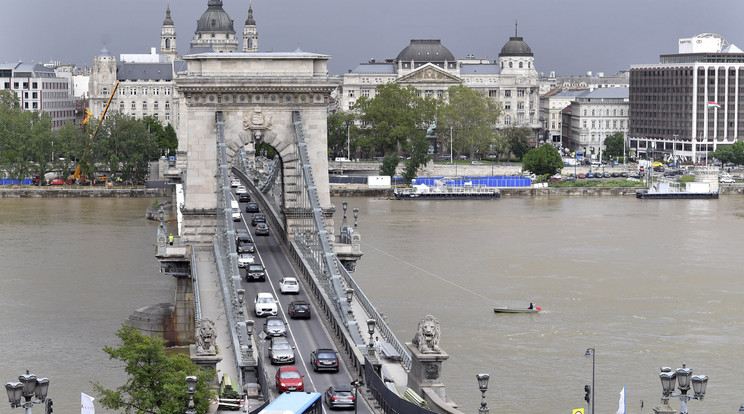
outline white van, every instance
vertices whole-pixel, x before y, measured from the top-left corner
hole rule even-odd
[[[591,165],[593,168],[597,168],[601,166],[601,162],[599,161],[591,161]]]
[[[238,201],[234,200],[231,200],[232,216],[233,221],[240,221],[242,217],[241,216],[241,212],[240,207]]]

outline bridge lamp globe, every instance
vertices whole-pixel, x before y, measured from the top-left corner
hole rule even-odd
[[[479,390],[484,393],[487,391],[490,377],[490,375],[485,373],[480,373],[482,374],[477,374],[476,376],[478,383]]]
[[[255,324],[254,320],[249,320],[246,320],[246,332],[250,339],[250,336],[253,334],[254,322]]]
[[[23,391],[23,384],[19,382],[7,382],[5,386],[8,396],[8,398],[12,408],[14,408],[20,405]]]
[[[683,362],[683,367],[676,370],[676,374],[678,385],[678,387],[682,394],[686,394],[690,387],[690,382],[693,370],[691,368],[687,368]]]
[[[35,394],[37,399],[41,401],[45,401],[47,396],[49,385],[50,382],[48,378],[38,378],[37,381],[37,385],[35,389]]]
[[[367,322],[368,332],[370,336],[370,342],[372,338],[372,336],[374,333],[376,322],[374,319],[368,319]]]
[[[659,375],[662,385],[662,389],[663,395],[666,399],[673,393],[675,384],[676,374],[670,367],[662,367]]]
[[[245,290],[241,288],[242,289],[237,289],[237,299],[240,304],[242,304],[244,303],[245,295]]]
[[[347,303],[350,305],[353,299],[354,289],[350,288],[347,288],[345,291],[345,295]]]
[[[706,392],[708,377],[704,375],[694,375],[691,379],[693,389],[695,397],[700,400],[703,400],[704,396]]]
[[[189,395],[193,395],[196,392],[197,378],[196,376],[187,376],[186,378],[187,392]]]

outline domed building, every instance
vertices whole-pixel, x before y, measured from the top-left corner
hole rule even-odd
[[[527,126],[537,131],[542,127],[539,121],[539,93],[538,74],[534,67],[534,56],[528,44],[515,33],[501,49],[496,62],[485,58],[475,58],[472,54],[462,58],[455,58],[454,54],[437,39],[414,39],[398,53],[397,58],[380,61],[372,60],[361,64],[344,75],[337,97],[339,109],[348,111],[359,97],[374,97],[376,86],[390,82],[413,86],[420,91],[422,96],[444,97],[448,88],[455,85],[463,85],[480,91],[502,104],[503,112],[498,128],[505,128],[511,126]]]
[[[233,21],[224,9],[222,0],[208,0],[208,8],[202,15],[197,22],[197,27],[191,45],[192,50],[208,48],[215,52],[225,53],[238,52],[238,41],[234,27]]]

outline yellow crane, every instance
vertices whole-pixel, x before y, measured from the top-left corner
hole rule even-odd
[[[112,100],[121,81],[117,81],[113,89],[101,116],[94,132],[87,144],[86,150],[90,149],[91,142],[94,140],[106,114]],[[81,178],[82,175],[80,162],[75,171],[69,178],[76,181]],[[88,121],[91,115],[88,109],[86,107],[86,116],[82,124],[87,124]]]

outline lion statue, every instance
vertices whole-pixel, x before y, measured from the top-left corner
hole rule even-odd
[[[419,322],[417,332],[412,341],[413,345],[423,353],[437,353],[442,351],[439,346],[440,336],[440,328],[439,321],[431,315],[428,315]]]
[[[216,355],[215,341],[216,339],[215,323],[209,319],[203,318],[198,321],[196,329],[195,340],[196,338],[197,355]]]

